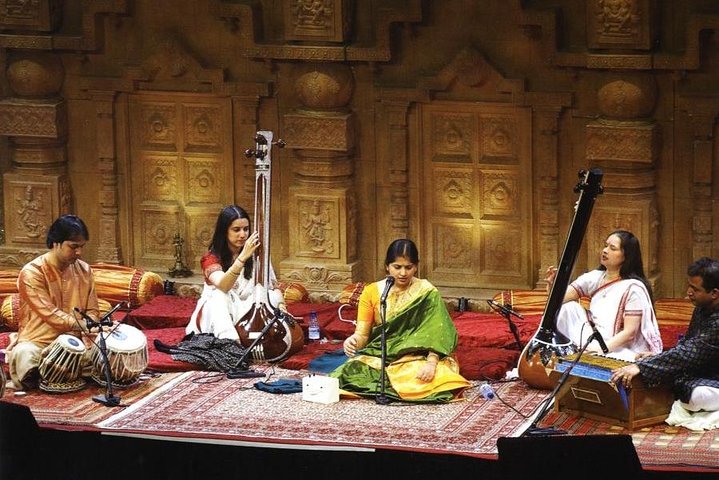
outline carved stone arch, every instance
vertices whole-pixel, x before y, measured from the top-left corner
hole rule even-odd
[[[508,79],[489,62],[482,53],[472,46],[468,46],[457,52],[447,65],[440,70],[436,75],[420,79],[417,88],[424,90],[431,96],[451,96],[470,100],[477,99],[488,101],[507,103],[524,103],[524,82],[517,79]]]
[[[560,111],[571,104],[571,94],[527,91],[523,80],[507,78],[474,47],[468,46],[459,51],[433,76],[420,79],[414,88],[380,90],[378,127],[389,134],[381,145],[378,178],[380,204],[390,204],[389,217],[382,220],[387,236],[384,241],[403,236],[417,239],[423,252],[432,252],[433,258],[423,257],[422,274],[439,286],[462,295],[466,286],[475,290],[484,286],[515,288],[533,287],[541,271],[558,258],[558,126]]]
[[[127,66],[119,77],[83,77],[80,88],[95,105],[98,163],[102,178],[98,262],[127,263],[160,271],[182,261],[194,266],[199,264],[199,257],[206,249],[219,207],[229,203],[251,205],[254,200],[254,164],[242,154],[251,143],[257,130],[260,99],[271,95],[271,84],[267,82],[240,82],[228,80],[223,69],[207,67],[179,38],[170,34],[163,37],[139,64]],[[178,259],[174,236],[178,233],[185,247],[184,258]]]

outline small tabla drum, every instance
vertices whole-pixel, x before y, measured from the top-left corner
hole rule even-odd
[[[120,324],[109,333],[104,333],[108,360],[110,367],[111,381],[113,386],[124,388],[134,385],[148,365],[148,354],[146,337],[142,331],[132,326],[125,324]],[[105,364],[99,347],[100,339],[96,338],[91,349],[91,360],[94,368],[92,378],[101,385],[106,386]]]
[[[81,378],[83,359],[87,349],[81,339],[68,334],[61,334],[49,347],[38,368],[40,379],[39,388],[45,392],[60,393],[76,391],[83,388],[86,384],[85,380]]]

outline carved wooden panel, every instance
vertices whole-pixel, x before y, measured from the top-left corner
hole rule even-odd
[[[133,202],[132,217],[134,221],[134,255],[136,263],[163,271],[172,266],[175,260],[174,236],[177,232],[183,240],[184,260],[191,270],[198,270],[200,257],[206,251],[218,213],[223,206],[233,202],[234,182],[232,159],[231,107],[228,99],[213,98],[204,96],[187,97],[159,94],[130,96],[131,169],[134,173],[130,183]]]
[[[349,2],[345,0],[284,0],[284,28],[286,40],[299,40],[329,42],[345,42],[346,31],[348,30]]]
[[[5,203],[11,207],[5,209],[6,214],[5,225],[7,242],[14,243],[44,245],[48,227],[54,219],[54,214],[58,211],[57,198],[57,187],[53,181],[40,181],[38,177],[33,181],[21,175],[6,175],[4,185]]]
[[[56,28],[59,24],[61,20],[62,8],[62,0],[0,0],[0,27],[4,29],[42,31],[50,31]]]
[[[587,262],[586,269],[577,269],[582,271],[596,268],[599,264],[599,258],[607,237],[612,231],[620,229],[632,232],[639,240],[645,272],[648,277],[658,269],[657,249],[658,245],[658,215],[654,201],[648,196],[635,196],[631,199],[621,195],[614,195],[605,193],[594,207],[591,220],[588,225],[585,237],[587,249]]]
[[[345,215],[343,211],[342,197],[325,194],[320,197],[307,191],[302,192],[297,188],[297,193],[294,197],[295,201],[290,205],[291,217],[297,219],[297,224],[293,226],[290,238],[291,245],[296,257],[335,259],[340,259],[342,240],[341,236],[345,227],[341,225],[340,218],[344,221]]]
[[[196,273],[200,273],[200,258],[207,250],[213,235],[218,213],[218,209],[214,208],[188,206],[185,210],[185,222],[187,235],[185,239],[185,257],[183,260],[187,262],[187,266]]]
[[[530,265],[532,256],[530,244],[532,229],[530,157],[531,133],[531,117],[528,109],[492,104],[454,104],[449,102],[432,104],[423,108],[422,165],[422,213],[424,238],[422,248],[432,254],[423,265],[423,274],[438,286],[481,287],[485,285],[523,287],[531,283]]]
[[[652,16],[652,2],[648,0],[591,0],[586,3],[587,13],[587,42],[590,48],[602,49],[611,48],[617,48],[647,50],[651,49],[654,22]]]

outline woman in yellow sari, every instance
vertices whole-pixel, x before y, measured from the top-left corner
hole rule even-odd
[[[385,268],[394,281],[386,298],[386,375],[385,396],[397,400],[420,402],[447,402],[457,397],[471,384],[459,374],[459,365],[452,355],[457,345],[457,331],[438,291],[429,281],[415,277],[419,261],[417,248],[411,240],[399,239],[390,244],[385,261]],[[381,362],[381,296],[386,286],[387,279],[367,285],[360,296],[356,330],[344,343],[344,351],[350,359],[330,374],[339,379],[341,390],[363,396],[374,396],[380,392]]]

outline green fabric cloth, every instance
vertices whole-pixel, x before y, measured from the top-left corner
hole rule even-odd
[[[453,322],[439,293],[435,288],[417,296],[392,318],[386,319],[386,361],[387,365],[408,354],[418,354],[425,355],[432,351],[443,357],[453,353],[457,345],[458,335]],[[373,396],[380,392],[380,370],[373,368],[361,361],[351,359],[329,375],[339,379],[341,389],[365,396]],[[377,325],[372,330],[367,346],[357,354],[381,357],[381,325]],[[451,391],[444,391],[411,402],[433,403],[449,401],[455,397]],[[386,379],[385,395],[396,400],[402,400]]]

